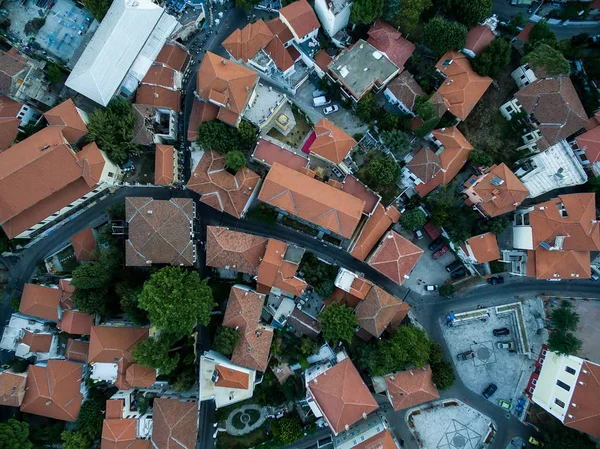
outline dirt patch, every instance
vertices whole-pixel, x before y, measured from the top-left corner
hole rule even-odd
[[[299,148],[307,134],[311,131],[311,127],[301,113],[294,111],[293,112],[296,123],[296,125],[286,137],[275,128],[273,128],[266,134],[271,137],[294,148]]]

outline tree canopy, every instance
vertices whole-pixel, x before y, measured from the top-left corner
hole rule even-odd
[[[132,352],[132,354],[137,363],[159,370],[162,375],[168,374],[177,368],[180,358],[178,353],[170,353],[171,347],[176,337],[166,334],[162,334],[157,338],[149,338],[138,343]]]
[[[358,0],[353,2],[351,10],[350,21],[352,23],[360,23],[369,24],[382,15],[384,6],[384,0]]]
[[[301,421],[297,418],[293,416],[288,415],[277,421],[273,427],[273,434],[278,438],[286,445],[292,444],[293,443],[304,435],[302,429],[302,425]]]
[[[242,168],[246,166],[246,159],[245,154],[238,150],[234,150],[226,153],[225,160],[226,168],[230,171],[235,173]]]
[[[217,352],[223,355],[228,356],[232,354],[237,343],[239,338],[238,332],[234,329],[227,327],[222,326],[217,329],[213,344],[213,349]]]
[[[393,9],[396,15],[393,23],[398,26],[405,33],[410,33],[415,29],[423,12],[432,6],[431,0],[401,0],[400,4],[400,8]]]
[[[129,158],[131,154],[137,154],[139,151],[139,146],[131,142],[133,138],[133,132],[135,124],[135,117],[128,102],[124,99],[116,98],[110,102],[106,108],[99,108],[89,115],[89,122],[87,123],[88,133],[85,138],[89,142],[95,142],[102,151],[106,152],[108,158],[115,164],[120,165],[126,162]]]
[[[575,355],[581,349],[582,343],[573,333],[577,328],[580,318],[578,314],[574,311],[570,302],[566,301],[562,301],[559,306],[552,311],[550,318],[553,329],[550,333],[548,341],[548,346],[551,351],[566,355]]]
[[[71,283],[75,288],[73,295],[73,300],[76,305],[82,312],[90,314],[103,313],[106,311],[106,300],[108,293],[108,285],[113,273],[99,260],[80,265],[73,271]]]
[[[198,322],[204,325],[209,324],[211,311],[216,305],[213,300],[211,288],[207,285],[208,279],[201,280],[199,274],[194,271],[186,271],[176,267],[165,267],[152,274],[151,278],[145,283],[139,298],[139,306],[148,312],[148,318],[152,324],[163,331],[182,336],[191,332]]]
[[[556,37],[555,33],[551,30],[546,20],[542,19],[535,24],[532,28],[529,34],[529,41],[527,45],[526,44],[526,49],[528,52],[534,49],[539,45],[544,44],[544,43],[552,46],[556,45]]]
[[[21,422],[15,419],[9,419],[5,422],[0,423],[0,449],[33,449],[33,445],[29,439],[29,423]]]
[[[487,167],[493,164],[493,158],[487,153],[481,150],[475,149],[469,153],[469,159],[471,163],[477,167],[481,166],[485,166]]]
[[[335,287],[334,282],[338,269],[336,266],[326,263],[317,258],[313,253],[306,253],[305,254],[300,265],[300,270],[304,274],[304,278],[307,283],[312,286],[319,295],[324,298],[328,297],[332,294]]]
[[[473,69],[481,76],[495,76],[503,69],[507,66],[510,61],[511,51],[512,51],[511,46],[507,41],[501,38],[494,38],[491,42],[484,50],[477,55],[472,62]]]
[[[571,332],[554,331],[550,333],[548,340],[548,348],[552,351],[564,355],[576,355],[581,348],[582,342]]]
[[[551,314],[551,322],[553,327],[559,330],[564,331],[574,331],[577,329],[580,319],[579,315],[577,313],[573,308],[571,303],[563,300],[558,308],[554,309]]]
[[[410,137],[404,132],[400,130],[395,129],[390,131],[385,131],[381,133],[381,138],[384,144],[393,154],[397,160],[401,160],[410,152],[412,147]],[[393,116],[390,113],[389,116]]]
[[[404,229],[409,230],[413,230],[418,229],[424,226],[427,220],[427,218],[423,211],[419,208],[415,208],[407,210],[403,213],[400,219],[400,223]]]
[[[248,121],[243,119],[240,123],[237,132],[239,144],[242,150],[244,151],[248,150],[254,146],[257,140],[258,134],[257,136],[256,128]]]
[[[319,320],[322,326],[323,337],[328,343],[335,344],[341,341],[350,342],[355,333],[355,329],[357,325],[357,319],[353,309],[341,303],[333,302],[328,306],[319,315]]]
[[[474,26],[491,16],[492,10],[492,0],[452,0],[451,3],[452,12],[455,18],[469,28]]]
[[[88,437],[92,440],[98,439],[101,435],[104,416],[104,411],[105,405],[103,401],[97,398],[92,398],[90,397],[82,404],[77,421],[78,430]]]
[[[452,364],[444,360],[434,365],[431,365],[432,373],[432,380],[438,389],[442,390],[447,389],[451,387],[455,380],[455,373]]]
[[[391,155],[381,152],[370,152],[367,157],[367,162],[357,173],[357,177],[371,188],[377,190],[381,187],[392,184],[395,184],[399,178],[400,172],[400,167]]]
[[[562,75],[569,75],[570,71],[570,65],[561,52],[558,51],[546,44],[543,43],[539,45],[522,59],[522,62],[530,65],[535,71],[539,71],[548,75],[549,76]]]
[[[65,431],[61,434],[62,442],[62,449],[77,449],[90,448],[92,445],[92,441],[89,436],[84,433],[80,431],[73,431],[69,430]]]
[[[85,8],[89,10],[92,15],[100,22],[102,21],[109,9],[112,3],[112,0],[83,0],[83,4]]]
[[[451,22],[445,19],[438,17],[434,17],[425,25],[423,33],[423,41],[426,46],[431,49],[436,57],[440,57],[449,50],[460,50],[465,47],[466,42],[467,28],[463,25],[457,22]]]
[[[366,123],[370,123],[377,111],[378,107],[376,103],[376,96],[371,92],[367,92],[360,100],[357,105],[357,116]],[[354,3],[353,6],[354,9]]]
[[[203,149],[210,149],[224,155],[230,151],[240,150],[238,137],[236,128],[229,126],[218,120],[213,120],[204,122],[199,126],[197,142]]]

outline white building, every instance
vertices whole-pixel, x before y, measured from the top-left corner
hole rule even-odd
[[[515,70],[511,74],[511,76],[517,85],[520,90],[533,82],[537,80],[537,78],[532,68],[527,64],[523,64],[525,65],[520,66]]]
[[[50,332],[50,325],[19,313],[14,313],[11,317],[9,324],[5,326],[0,345],[0,349],[15,353],[16,357],[27,359],[31,357],[35,357],[37,362],[44,361],[57,356],[58,352],[58,339],[55,333]]]
[[[167,14],[163,8],[148,0],[115,0],[64,85],[105,107],[115,95],[130,96],[144,77],[169,36],[180,26],[175,18]]]
[[[337,33],[348,25],[349,21],[352,3],[346,0],[315,0],[315,11],[325,31],[330,37],[334,37]]]
[[[393,449],[400,449],[401,447],[398,441],[391,431],[389,423],[383,414],[378,413],[374,413],[365,420],[358,422],[336,436],[333,441],[334,445],[334,449],[351,449],[356,448],[363,449],[370,448]]]

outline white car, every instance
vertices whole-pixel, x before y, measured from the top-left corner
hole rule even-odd
[[[331,114],[338,111],[339,110],[339,106],[334,104],[324,108],[323,111],[324,114],[327,115]]]

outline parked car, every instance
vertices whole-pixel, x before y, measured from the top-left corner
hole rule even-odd
[[[473,351],[467,351],[457,355],[458,360],[461,361],[472,359],[475,357],[475,352]]]
[[[507,328],[501,328],[497,329],[494,329],[493,331],[493,335],[497,337],[498,336],[505,336],[510,334],[510,330]]]
[[[327,107],[323,109],[323,113],[324,115],[328,115],[338,111],[339,110],[339,106],[334,104],[334,105],[327,106]]]
[[[428,248],[429,248],[430,251],[437,251],[440,247],[444,245],[444,239],[441,237],[439,237],[431,243]]]
[[[544,447],[544,443],[543,443],[539,441],[533,437],[530,437],[528,441],[531,445],[542,448]]]
[[[438,291],[439,286],[437,285],[426,285],[425,287],[426,291]]]
[[[596,281],[598,281],[600,278],[600,277],[597,273],[593,272],[591,274],[591,280]]]
[[[443,247],[431,255],[434,260],[436,260],[442,257],[449,249],[448,247],[444,245]]]
[[[482,395],[487,399],[491,397],[497,390],[498,388],[498,386],[492,383],[483,391]]]
[[[496,345],[498,349],[506,349],[511,350],[515,347],[514,346],[512,342],[498,342]]]
[[[451,272],[457,269],[462,266],[460,261],[456,260],[455,261],[445,267],[446,269],[446,271]]]
[[[493,276],[488,279],[488,283],[491,285],[502,284],[504,283],[504,278],[501,276]]]
[[[324,96],[320,96],[320,97],[313,98],[313,103],[314,107],[319,107],[328,105],[332,102]]]
[[[461,277],[466,275],[466,270],[462,267],[460,267],[460,268],[450,273],[451,278],[453,279],[457,279]]]
[[[498,401],[498,405],[507,410],[510,410],[512,407],[512,403],[508,401],[502,400],[504,399],[499,399]]]
[[[424,237],[423,232],[419,229],[417,229],[414,231],[418,240],[423,239]]]

